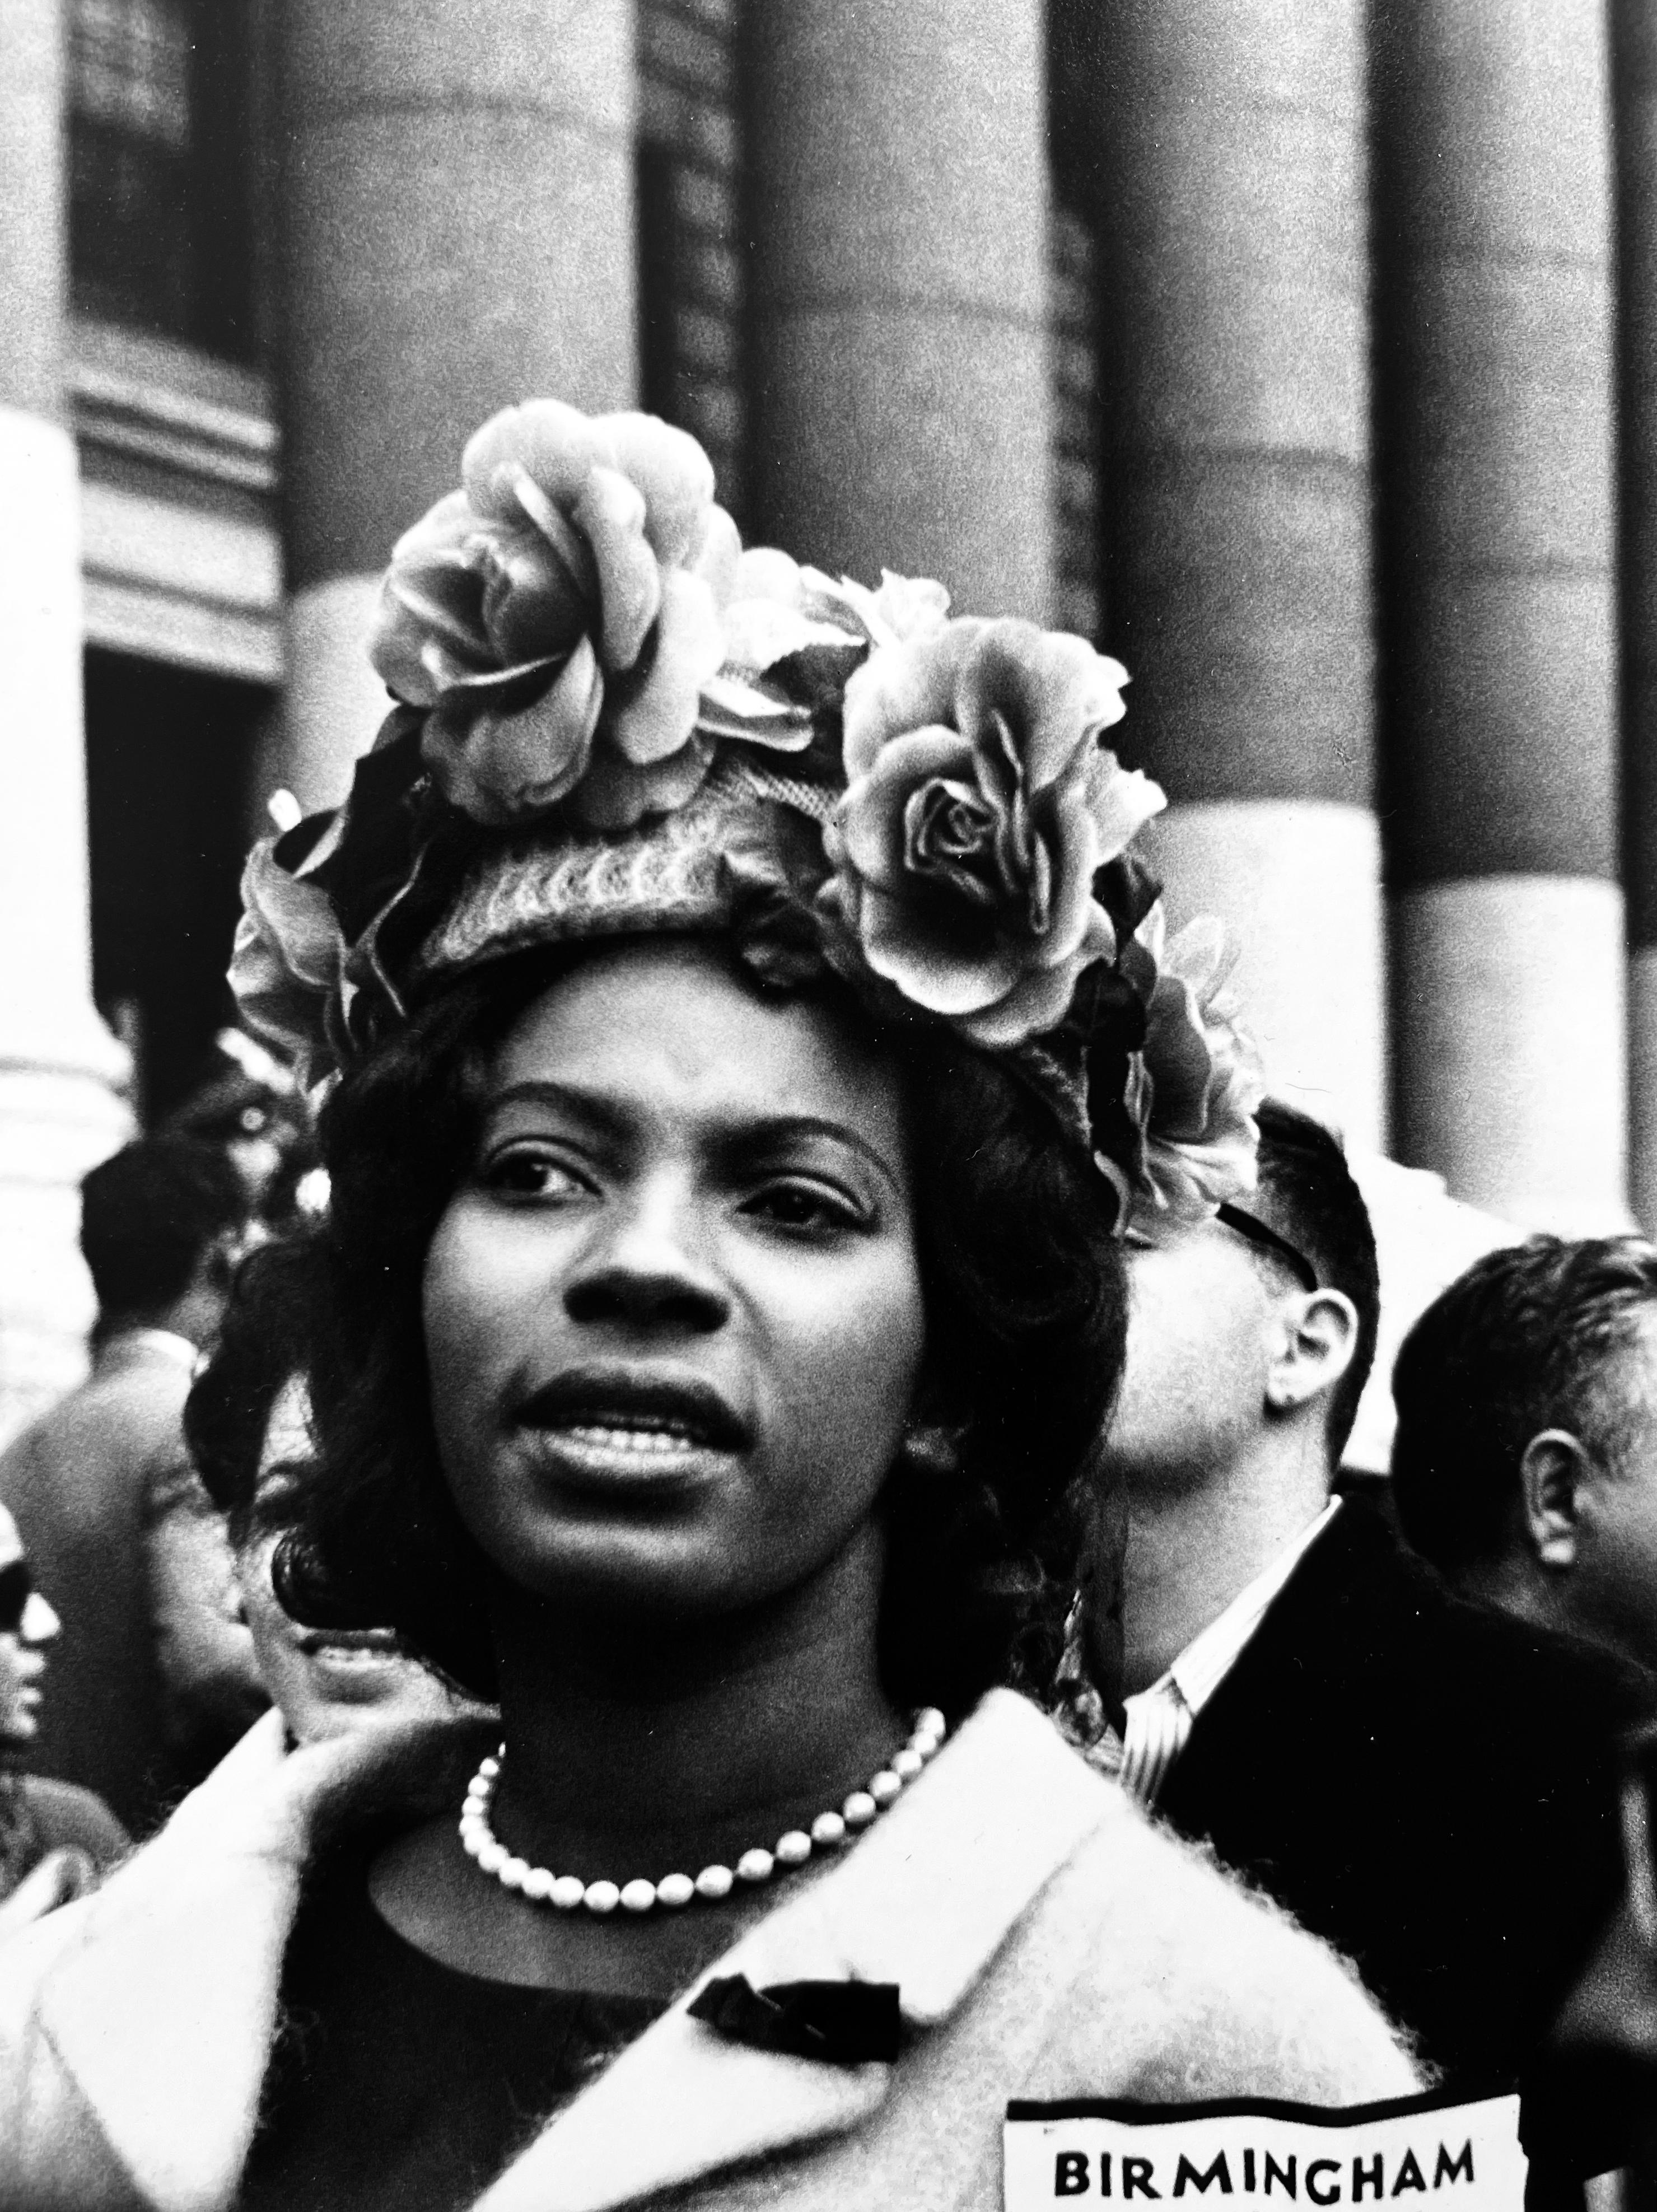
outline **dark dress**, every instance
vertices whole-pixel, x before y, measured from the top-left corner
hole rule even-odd
[[[283,1965],[281,2027],[238,2207],[252,2212],[452,2212],[472,2204],[552,2113],[666,2008],[652,1999],[576,1994],[489,1982],[440,1964],[404,1940],[373,1908],[367,1885],[373,1846],[353,1845],[317,1874],[305,1895]]]

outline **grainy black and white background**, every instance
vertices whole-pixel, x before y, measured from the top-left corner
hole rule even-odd
[[[944,578],[962,609],[1021,612],[1091,633],[1133,672],[1123,753],[1164,781],[1172,805],[1155,844],[1178,911],[1221,910],[1244,945],[1238,975],[1276,1079],[1509,1222],[1582,1230],[1657,1216],[1657,9],[1648,0],[3,0],[0,64],[0,1435],[76,1373],[90,1302],[75,1248],[76,1183],[92,1161],[172,1103],[229,1008],[222,982],[241,855],[278,787],[311,805],[337,799],[382,707],[361,649],[377,574],[396,535],[455,481],[465,434],[504,402],[553,392],[590,410],[643,403],[701,436],[746,535],[874,581],[882,566]]]

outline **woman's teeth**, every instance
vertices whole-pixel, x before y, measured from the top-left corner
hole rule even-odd
[[[591,1424],[571,1425],[564,1432],[574,1442],[594,1449],[636,1452],[646,1455],[665,1456],[688,1454],[695,1449],[694,1439],[677,1431],[652,1429],[640,1429]]]

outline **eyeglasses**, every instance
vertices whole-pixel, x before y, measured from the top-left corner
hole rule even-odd
[[[1321,1287],[1314,1266],[1302,1252],[1255,1216],[1229,1203],[1222,1203],[1217,1209],[1217,1219],[1252,1243],[1284,1261],[1307,1291],[1314,1292]]]
[[[27,1559],[18,1559],[0,1568],[0,1634],[14,1634],[19,1632],[33,1587],[32,1573]]]

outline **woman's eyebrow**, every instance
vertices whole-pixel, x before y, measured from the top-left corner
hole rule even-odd
[[[903,1195],[903,1184],[900,1173],[877,1146],[848,1125],[827,1118],[801,1115],[769,1117],[759,1121],[745,1121],[731,1133],[733,1141],[747,1152],[783,1148],[803,1139],[816,1139],[853,1151],[871,1168],[897,1196]]]
[[[629,1120],[624,1110],[605,1096],[545,1079],[526,1079],[484,1097],[481,1117],[486,1124],[505,1109],[518,1104],[544,1106],[608,1132],[621,1130]]]

